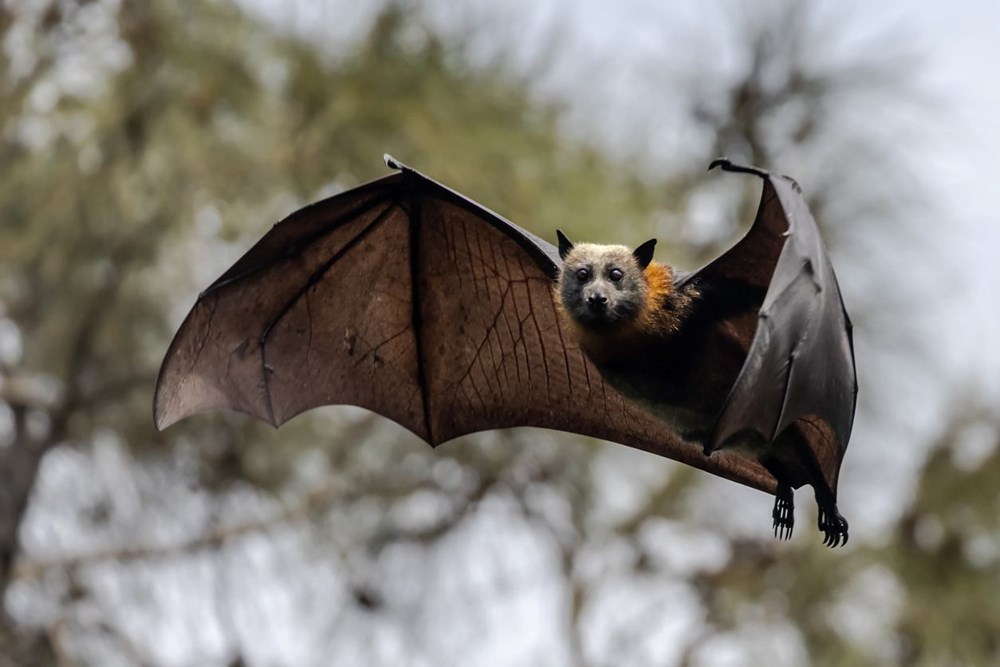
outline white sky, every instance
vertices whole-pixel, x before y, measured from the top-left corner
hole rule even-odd
[[[995,399],[1000,398],[1000,225],[1000,79],[996,70],[1000,57],[1000,4],[985,0],[950,3],[921,2],[922,11],[911,17],[921,30],[932,57],[929,61],[932,85],[951,103],[932,132],[932,144],[927,154],[928,169],[933,170],[955,227],[944,231],[936,252],[956,270],[953,293],[958,301],[955,314],[961,323],[945,333],[955,350],[956,363],[980,378]]]
[[[1000,403],[1000,160],[1000,80],[994,72],[1000,59],[1000,4],[986,0],[949,3],[895,1],[852,5],[875,33],[886,26],[914,35],[926,58],[925,88],[941,109],[908,152],[924,166],[943,213],[927,215],[927,243],[912,273],[927,286],[926,331],[939,338],[939,355],[927,361],[928,377],[975,378],[984,392]],[[501,13],[534,15],[522,32],[519,54],[525,68],[554,40],[559,46],[547,79],[570,104],[570,117],[581,123],[599,113],[612,140],[635,141],[635,126],[648,127],[646,151],[655,156],[678,145],[668,100],[661,109],[639,109],[632,106],[635,91],[662,84],[657,68],[674,71],[702,67],[720,72],[739,65],[724,51],[713,62],[659,62],[664,39],[692,39],[686,26],[698,24],[694,11],[723,13],[741,5],[731,1],[709,5],[651,0],[624,0],[616,3],[556,1],[542,5],[516,0],[499,8],[484,0],[470,2],[485,18]],[[494,579],[494,571],[528,583],[476,612],[489,617],[474,625],[490,629],[489,641],[462,644],[479,645],[484,664],[524,664],[525,654],[559,656],[559,639],[550,630],[562,593],[545,584],[553,567],[525,529],[504,531],[524,542],[507,545],[514,557],[484,564],[483,580]],[[922,402],[897,405],[898,417],[915,427],[887,442],[865,424],[859,424],[845,470],[844,507],[847,516],[874,515],[869,532],[897,511],[921,459],[920,443],[906,443],[906,436],[935,423],[954,396],[950,387],[928,387]],[[294,6],[294,24],[341,40],[363,33],[371,8],[359,11],[357,3],[340,0],[323,5],[303,1],[243,0],[285,20]],[[304,551],[293,538],[286,553],[253,553],[252,582],[261,587],[288,584],[289,566]],[[277,658],[303,642],[288,619],[246,617],[240,621],[244,632],[273,633],[265,647]],[[498,525],[486,519],[469,524],[448,548],[490,554]],[[214,630],[199,633],[186,626],[145,628],[147,636],[163,635],[163,646],[191,655],[190,637],[197,634],[209,645],[220,642]],[[411,620],[413,636],[434,637],[427,624],[439,617],[434,604],[450,606],[455,596],[424,600],[418,585],[411,608],[432,618]],[[684,619],[684,591],[667,579],[652,598],[665,618]],[[58,498],[63,467],[76,476],[82,463],[51,456],[40,484],[44,497]],[[380,641],[403,656],[412,648],[379,636],[368,621],[347,618],[340,642],[350,641],[352,621],[359,629],[357,641]],[[723,504],[729,496],[754,504],[753,517],[766,516],[770,499],[721,483],[710,488],[719,490]],[[607,470],[623,473],[641,466],[644,454],[623,451],[613,455]],[[632,605],[649,591],[620,591],[609,585],[610,610]],[[863,469],[887,460],[897,463],[904,472],[879,479]],[[162,591],[153,591],[156,600],[179,592],[183,583],[160,577]],[[669,636],[656,638],[655,656],[668,656],[671,643]],[[303,587],[315,586],[322,572],[302,570]],[[35,508],[37,526],[50,526],[45,503]],[[651,536],[656,542],[689,544],[682,535]],[[437,3],[441,22],[448,22],[449,3]],[[186,585],[206,588],[211,571]],[[445,585],[453,572],[428,570]],[[795,664],[799,656],[794,653],[771,664]],[[828,13],[841,11],[845,3],[826,2]],[[480,592],[474,582],[454,595]],[[501,616],[508,636],[498,636],[495,630]],[[53,502],[51,521],[67,506]],[[859,493],[851,495],[851,476],[858,478]],[[665,635],[685,628],[664,623]],[[605,618],[594,627],[618,627]],[[607,90],[630,91],[630,95],[608,95]],[[795,649],[794,637],[780,646]],[[724,645],[711,655],[726,656]],[[251,598],[243,615],[253,612]],[[558,34],[549,30],[557,18]],[[162,614],[148,623],[162,624]]]

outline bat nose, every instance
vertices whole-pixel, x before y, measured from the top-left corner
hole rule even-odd
[[[591,311],[598,312],[602,312],[607,309],[608,299],[607,295],[599,294],[593,294],[587,297],[587,304]]]

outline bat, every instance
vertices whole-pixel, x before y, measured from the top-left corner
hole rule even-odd
[[[764,187],[755,220],[743,239],[702,269],[686,273],[653,261],[655,239],[634,248],[572,242],[559,230],[557,247],[387,155],[384,161],[397,172],[298,210],[278,223],[199,297],[168,348],[156,385],[153,417],[159,430],[195,412],[234,409],[277,426],[305,410],[328,404],[357,404],[395,421],[435,447],[467,433],[528,425],[582,434],[646,450],[774,495],[774,535],[788,539],[794,525],[794,489],[811,484],[818,506],[818,527],[830,547],[848,542],[848,524],[837,509],[837,482],[853,423],[857,391],[851,324],[826,250],[798,185],[792,179],[719,159],[709,167],[759,176]]]

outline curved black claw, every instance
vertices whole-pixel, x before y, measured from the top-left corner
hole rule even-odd
[[[770,178],[770,173],[763,169],[757,167],[746,165],[741,165],[733,163],[729,158],[724,157],[720,157],[713,160],[708,167],[709,172],[718,166],[725,171],[753,174],[765,179]]]
[[[774,507],[772,512],[774,533],[776,538],[788,540],[791,537],[794,525],[794,498],[792,488],[785,485],[779,484],[776,490]]]
[[[821,506],[819,511],[818,526],[819,530],[824,533],[824,544],[830,548],[846,545],[849,537],[848,533],[849,525],[847,521],[838,511],[836,504],[826,506]]]

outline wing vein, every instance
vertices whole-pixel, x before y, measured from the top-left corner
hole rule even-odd
[[[268,382],[269,374],[274,370],[267,364],[267,340],[275,327],[304,295],[317,283],[322,279],[332,266],[386,220],[391,212],[398,206],[397,199],[391,199],[383,209],[369,224],[310,275],[308,280],[291,296],[278,313],[267,325],[258,338],[258,342],[260,350],[262,386],[268,419],[272,424],[276,424],[273,408],[273,402]]]
[[[375,208],[381,200],[376,198],[371,201],[367,201],[343,213],[331,222],[308,236],[297,238],[293,247],[277,259],[266,262],[262,262],[246,269],[235,275],[221,278],[204,291],[202,296],[213,292],[230,284],[241,280],[282,260],[298,255],[315,242],[334,231],[342,225],[363,215],[369,210]]]
[[[417,192],[416,184],[410,179],[410,213],[409,226],[410,246],[411,316],[416,362],[416,380],[419,387],[427,442],[434,446],[438,443],[432,428],[429,385],[426,374],[424,342],[422,327],[420,276],[421,268],[421,235],[423,208],[422,193]]]

